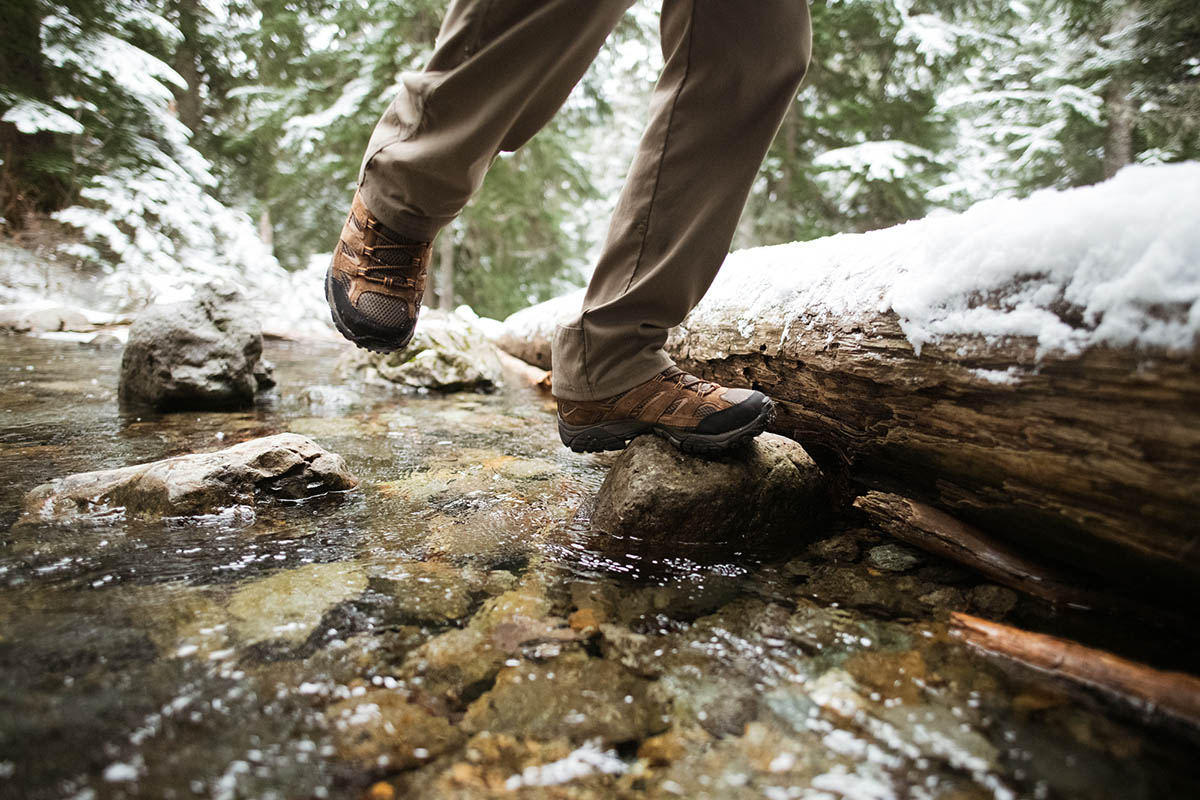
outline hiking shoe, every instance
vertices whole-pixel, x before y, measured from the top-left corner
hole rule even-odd
[[[432,250],[430,243],[405,238],[383,226],[367,209],[357,191],[326,276],[325,292],[333,320],[339,332],[357,346],[375,352],[390,352],[407,346],[413,335],[425,287],[426,274]]]
[[[558,399],[557,404],[559,433],[564,444],[575,452],[592,452],[623,449],[632,438],[650,432],[663,436],[684,452],[699,454],[715,454],[744,443],[763,432],[774,416],[774,403],[763,393],[749,389],[729,388],[699,379],[672,365],[650,380],[612,397],[599,401],[577,401]]]

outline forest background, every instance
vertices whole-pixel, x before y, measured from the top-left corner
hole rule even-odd
[[[420,70],[434,43],[446,0],[0,0],[0,225],[7,237],[86,274],[154,270],[164,275],[203,274],[217,266],[249,277],[266,267],[321,270],[345,217],[366,140],[406,71]],[[1193,0],[813,0],[814,59],[807,79],[757,178],[733,246],[746,247],[880,228],[988,198],[1098,182],[1130,163],[1170,163],[1200,157],[1200,4]],[[481,315],[499,317],[584,282],[642,127],[658,67],[656,1],[636,3],[555,121],[518,152],[498,158],[479,197],[439,239],[430,305],[470,304]]]

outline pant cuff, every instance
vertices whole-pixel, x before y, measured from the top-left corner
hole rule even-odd
[[[595,343],[589,342],[583,327],[561,325],[557,327],[552,347],[552,395],[558,399],[580,401],[593,401],[606,399],[649,380],[674,363],[664,350],[644,350],[622,362],[620,367],[602,375],[591,374],[588,362],[596,360]]]
[[[394,199],[376,190],[365,174],[358,188],[364,203],[371,214],[385,226],[403,237],[424,242],[432,242],[437,233],[453,221],[454,217],[439,218],[431,217],[421,217],[392,207]]]

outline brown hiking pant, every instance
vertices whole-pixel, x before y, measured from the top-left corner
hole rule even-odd
[[[604,246],[579,314],[558,328],[552,347],[554,396],[575,400],[603,399],[642,383],[672,363],[663,349],[669,329],[681,322],[708,289],[726,254],[755,175],[785,113],[793,101],[810,59],[811,33],[807,0],[662,0],[661,39],[665,65],[653,95],[650,119],[623,189]],[[402,76],[402,88],[373,132],[359,179],[363,200],[382,223],[409,237],[429,240],[458,214],[480,186],[497,153],[517,149],[547,123],[567,97],[633,0],[452,0],[426,71]]]

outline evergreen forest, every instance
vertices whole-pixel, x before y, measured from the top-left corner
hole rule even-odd
[[[405,71],[420,70],[434,45],[446,0],[3,0],[0,68],[0,228],[14,241],[52,241],[56,257],[96,270],[190,270],[219,262],[247,273],[271,259],[292,271],[325,259],[342,225],[368,137]],[[763,166],[733,244],[738,248],[877,229],[989,198],[1099,182],[1131,163],[1170,163],[1200,157],[1200,5],[1193,0],[813,0],[814,58],[804,85]],[[432,302],[448,308],[466,302],[482,315],[499,317],[583,282],[638,137],[658,68],[658,2],[637,2],[558,116],[524,148],[498,158],[479,196],[439,240]]]

